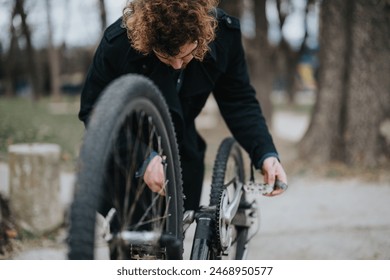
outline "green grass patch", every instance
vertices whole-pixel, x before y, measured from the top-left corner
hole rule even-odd
[[[82,139],[84,130],[83,124],[77,119],[78,107],[78,100],[68,98],[60,103],[53,103],[48,99],[43,99],[40,101],[36,102],[23,98],[0,98],[0,153],[2,157],[6,157],[9,145],[20,143],[52,143],[57,144],[61,147],[62,153],[61,159],[65,163],[72,162],[76,159]]]
[[[273,107],[275,111],[288,111],[293,112],[299,114],[311,114],[312,111],[314,107],[312,104],[296,104],[280,103],[276,103],[278,104],[273,104]]]

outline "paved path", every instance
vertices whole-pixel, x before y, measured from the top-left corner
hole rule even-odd
[[[310,181],[306,178],[293,178],[290,183],[290,189],[283,196],[271,198],[262,198],[261,230],[252,243],[249,259],[385,259],[390,259],[390,182],[377,184],[363,182],[355,180],[332,180]]]
[[[270,198],[262,197],[257,200],[261,206],[261,227],[257,236],[252,240],[248,258],[253,259],[358,259],[390,259],[390,182],[374,183],[369,183],[351,179],[330,179],[318,181],[310,177],[290,178],[290,185],[288,191],[282,196]],[[37,248],[30,248],[21,251],[12,258],[16,259],[64,259],[66,255],[66,249],[63,242],[66,233],[62,233],[58,243],[48,242]],[[191,245],[189,241],[192,233],[187,233],[185,247],[185,258],[187,258]],[[207,190],[203,195],[202,201],[207,201]],[[73,180],[70,176],[66,180]]]

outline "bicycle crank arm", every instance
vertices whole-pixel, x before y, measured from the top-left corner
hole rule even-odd
[[[228,203],[230,204],[224,205],[222,206],[226,206],[222,208],[222,220],[225,224],[230,225],[233,219],[236,214],[240,204],[242,194],[242,190],[244,185],[241,184],[241,185],[237,187],[233,196],[233,200]]]

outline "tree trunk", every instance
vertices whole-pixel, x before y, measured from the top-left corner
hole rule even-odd
[[[304,55],[305,50],[307,49],[306,45],[306,41],[308,37],[308,26],[307,19],[309,11],[310,6],[314,6],[314,0],[308,0],[306,4],[305,10],[304,21],[304,36],[301,44],[298,50],[294,50],[288,43],[284,37],[283,37],[279,47],[284,55],[286,63],[286,73],[285,77],[286,81],[286,92],[289,104],[293,104],[295,101],[297,91],[299,88],[297,76],[297,71],[300,58]],[[280,20],[281,24],[281,30],[283,29],[283,25],[285,21],[285,15],[282,20]],[[278,5],[279,15],[281,13],[280,8],[280,0],[278,0]],[[282,18],[281,14],[279,17]]]
[[[106,29],[107,25],[107,15],[106,11],[105,0],[98,0],[99,4],[100,19],[101,25],[101,30],[102,32]]]
[[[304,41],[302,44],[301,49],[297,51],[291,48],[291,47],[284,37],[279,45],[278,50],[278,56],[280,55],[283,60],[283,64],[282,75],[284,79],[285,85],[285,89],[287,100],[289,104],[293,104],[295,100],[296,91],[298,87],[297,84],[297,79],[296,77],[297,73],[297,69],[300,56],[303,51],[304,47]]]
[[[12,21],[11,19],[10,30],[9,29],[10,34],[10,43],[8,51],[5,57],[4,70],[5,97],[14,97],[16,94],[14,86],[14,81],[15,77],[14,73],[16,68],[16,57],[18,50],[19,52],[18,45],[16,31]],[[13,18],[14,14],[12,17]]]
[[[27,22],[27,15],[24,8],[24,0],[15,0],[15,9],[16,13],[14,14],[19,14],[21,18],[21,23],[22,31],[26,41],[27,66],[29,71],[30,81],[32,85],[32,95],[34,100],[38,100],[41,94],[41,89],[39,76],[37,68],[37,64],[35,51],[32,44],[31,36],[31,32]]]
[[[363,163],[368,166],[375,166],[382,161],[389,160],[390,152],[384,145],[384,139],[380,132],[381,125],[386,119],[390,122],[390,26],[389,22],[390,10],[389,4],[385,5],[386,1],[368,0],[359,0],[354,2],[355,4],[352,31],[350,35],[353,46],[351,52],[349,80],[347,101],[346,125],[344,134],[345,156],[347,163]]]
[[[385,77],[390,73],[388,6],[386,11],[384,1],[367,0],[338,0],[336,1],[323,1],[321,9],[319,89],[318,95],[310,126],[300,145],[302,154],[312,160],[323,163],[335,160],[351,165],[367,167],[372,167],[389,160],[389,151],[385,144],[385,140],[380,131],[381,124],[388,118],[390,113],[389,78]]]
[[[266,15],[266,0],[253,0],[256,29],[256,37],[247,44],[247,54],[250,67],[250,71],[252,82],[256,90],[258,98],[261,104],[264,116],[270,124],[271,123],[272,117],[272,106],[270,97],[273,91],[274,69],[275,62],[273,62],[273,50],[268,40],[268,23]]]
[[[48,53],[49,73],[50,77],[50,92],[52,99],[56,101],[60,100],[61,96],[60,87],[60,69],[59,54],[57,49],[54,44],[53,39],[53,29],[51,17],[51,0],[46,0],[45,4],[46,4],[47,19],[48,33],[48,41],[47,45]]]
[[[221,0],[219,3],[219,7],[221,8],[227,13],[232,16],[239,18],[241,17],[242,10],[241,9],[242,5],[243,5],[242,0]]]

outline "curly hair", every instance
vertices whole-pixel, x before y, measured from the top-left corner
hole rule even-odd
[[[218,0],[135,0],[128,2],[123,11],[123,22],[127,29],[127,35],[131,42],[133,48],[146,55],[150,53],[154,50],[172,57],[180,54],[180,49],[183,45],[197,41],[198,46],[193,53],[195,59],[202,60],[209,49],[208,45],[215,37],[215,30],[217,26],[217,21],[212,14],[218,3]]]

